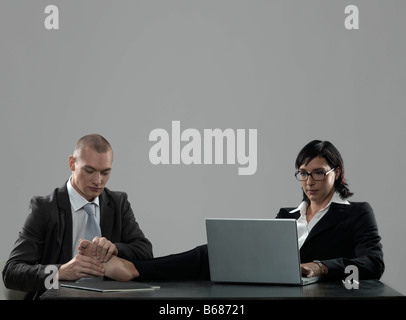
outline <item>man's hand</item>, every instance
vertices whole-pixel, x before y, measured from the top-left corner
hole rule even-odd
[[[107,261],[103,263],[103,268],[105,276],[117,281],[129,281],[135,278],[139,277],[139,273],[134,264],[127,260],[118,257],[114,255]],[[93,253],[95,248],[96,244],[87,240],[81,240],[79,247],[79,254],[94,259]]]
[[[93,257],[85,256],[78,254],[71,260],[65,264],[61,265],[58,272],[58,280],[77,280],[84,277],[100,277],[104,275],[104,268],[101,262]]]
[[[95,257],[102,262],[108,262],[113,255],[118,256],[118,250],[114,244],[105,237],[95,237],[92,242],[85,240],[81,240],[79,246],[79,254]],[[83,253],[86,251],[86,254]]]
[[[322,276],[322,270],[318,264],[314,262],[310,262],[312,263],[308,263],[302,264],[300,266],[302,275],[303,275],[309,278],[312,277]],[[328,270],[326,266],[324,265],[323,264],[324,274],[327,274]]]

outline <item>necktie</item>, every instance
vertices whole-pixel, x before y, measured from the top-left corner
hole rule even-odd
[[[97,222],[95,215],[95,206],[93,203],[89,203],[84,206],[85,211],[88,215],[88,217],[85,229],[85,239],[91,241],[97,236],[101,237],[101,232],[99,224]]]

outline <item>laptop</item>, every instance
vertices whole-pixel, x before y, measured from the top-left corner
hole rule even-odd
[[[298,245],[296,219],[224,219],[206,218],[206,226],[210,273],[212,282],[228,282],[274,284],[303,285],[317,282],[319,277],[306,278],[301,275],[300,266],[300,257]]]

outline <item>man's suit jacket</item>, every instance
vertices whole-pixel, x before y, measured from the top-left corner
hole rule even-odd
[[[344,273],[346,265],[354,265],[358,267],[360,279],[379,279],[382,275],[384,271],[383,253],[376,222],[372,208],[367,202],[352,202],[350,205],[333,203],[328,211],[312,229],[305,241],[300,250],[301,263],[311,262],[315,260],[319,260],[328,267],[328,273],[325,279],[328,280],[339,279],[344,280],[349,274]],[[290,218],[299,219],[300,212],[289,213],[295,208],[282,208],[276,218]]]
[[[62,187],[55,189],[53,193],[45,197],[35,197],[31,199],[28,216],[3,271],[3,279],[6,286],[11,289],[26,291],[40,291],[45,290],[45,278],[50,275],[44,271],[49,263],[58,267],[72,259],[72,212],[66,184]],[[151,242],[144,235],[135,219],[130,205],[124,192],[114,192],[105,188],[99,197],[100,213],[100,224],[102,235],[115,244],[121,257],[128,260],[153,258]]]

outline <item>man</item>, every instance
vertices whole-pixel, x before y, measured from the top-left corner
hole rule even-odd
[[[113,255],[128,260],[153,258],[152,246],[139,227],[125,193],[111,191],[105,187],[112,171],[113,152],[109,142],[101,136],[96,134],[83,136],[77,143],[73,153],[69,158],[69,166],[72,173],[67,183],[60,188],[55,189],[53,193],[45,197],[34,197],[31,201],[28,217],[11,253],[3,272],[3,280],[7,288],[31,292],[30,297],[38,298],[38,293],[46,289],[45,281],[50,274],[45,270],[49,264],[58,267],[58,280],[76,280],[84,277],[99,276],[104,275],[103,262],[107,262]],[[94,221],[93,230],[97,236],[89,235],[93,250],[90,256],[78,255],[78,247],[81,239],[85,239],[90,228],[90,221]],[[93,215],[88,215],[89,203],[93,210]]]

